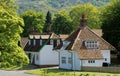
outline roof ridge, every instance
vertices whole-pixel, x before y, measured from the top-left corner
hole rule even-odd
[[[96,34],[96,33],[89,29],[91,28],[87,27],[88,30],[90,31],[99,38],[103,40],[105,42],[111,46],[116,50],[116,48],[109,43],[104,39]]]
[[[80,34],[82,30],[83,29],[79,28],[79,32],[77,36],[74,41],[73,45],[71,49],[73,50],[73,48]]]

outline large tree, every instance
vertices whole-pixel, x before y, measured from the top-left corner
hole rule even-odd
[[[43,28],[45,21],[43,13],[34,11],[35,10],[28,10],[24,12],[21,14],[21,16],[23,19],[25,24],[23,34],[22,32],[22,36],[27,37],[29,35],[32,30],[33,32],[33,30],[30,29],[34,28],[34,33],[35,32],[41,33],[43,30]]]
[[[44,26],[43,31],[46,32],[51,32],[51,28],[52,22],[51,14],[48,10],[46,17],[45,25]]]
[[[64,10],[60,10],[62,11],[58,11],[55,15],[55,18],[53,20],[52,31],[56,33],[57,34],[70,34],[73,30],[72,19],[70,17],[68,12]]]
[[[22,28],[24,24],[23,25],[23,20],[17,16],[16,12],[11,10],[15,10],[14,6],[12,9],[13,1],[14,0],[3,0],[1,1],[0,2],[0,68],[5,68],[14,67],[12,66],[17,67],[23,67],[23,66],[28,64],[29,62],[28,58],[25,54],[23,50],[24,49],[21,49],[18,45],[19,40],[20,42],[20,32],[21,34],[23,30]]]
[[[108,5],[104,6],[104,8],[102,10],[103,14],[102,12],[102,18],[103,24],[102,28],[103,32],[103,38],[109,42],[114,46],[120,51],[120,0],[112,0]]]
[[[93,29],[100,29],[101,26],[101,22],[99,16],[100,13],[96,7],[91,4],[82,4],[78,5],[72,8],[72,10],[70,12],[70,16],[73,20],[74,29],[78,28],[80,24],[80,19],[82,14],[86,14],[87,16],[87,22],[89,27]]]

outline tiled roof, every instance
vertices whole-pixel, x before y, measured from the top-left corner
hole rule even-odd
[[[28,44],[28,42],[24,48],[25,51],[38,52],[39,50],[42,46],[40,46],[40,40],[38,39],[36,39],[36,45],[34,47],[33,42],[32,40],[31,45]]]
[[[46,34],[46,33],[41,34],[37,33],[33,33],[29,35],[29,39],[31,40],[31,45],[27,44],[29,43],[27,42],[24,48],[25,51],[34,51],[32,52],[40,51],[41,48],[45,46],[43,45],[50,45],[50,40],[48,39],[54,39],[52,40],[60,39],[60,37],[54,33],[50,33]],[[42,39],[42,45],[40,45],[40,39]],[[34,44],[33,46],[34,38],[36,43],[35,46]]]
[[[41,39],[39,38],[44,39],[49,39],[47,38],[54,39],[59,39],[60,37],[54,33],[47,33],[49,34],[45,33],[40,34],[42,33],[33,33],[29,35],[30,40],[31,39],[35,38],[36,39]]]
[[[92,31],[87,27],[83,28],[85,29],[80,29],[80,28],[76,30],[78,31],[73,32],[66,40],[71,42],[69,46],[68,44],[68,48],[67,46],[66,50],[78,50],[83,46],[83,42],[87,40],[97,40],[99,43],[99,49],[102,50],[115,50],[115,47],[114,47],[102,38],[100,37]]]
[[[101,29],[93,29],[91,30],[99,36],[102,37],[103,34]]]
[[[70,43],[66,48],[66,50],[73,51],[77,51],[78,55],[80,59],[102,59],[103,57],[101,53],[102,52],[98,50],[116,50],[115,47],[114,47],[106,41],[91,30],[87,27],[83,27],[85,28],[79,28],[70,35],[66,40],[67,41],[71,42]],[[84,41],[88,41],[86,40],[94,40],[92,41],[97,40],[99,44],[99,49],[97,50],[88,50],[85,46]]]
[[[67,34],[61,34],[59,35],[62,40],[66,40],[64,39],[68,38],[69,35]]]
[[[88,59],[90,60],[95,59],[103,59],[103,58],[102,54],[100,50],[89,50],[85,49],[87,50],[81,49],[79,50],[77,50],[79,58],[82,59],[87,60],[85,59],[89,60]]]
[[[26,37],[22,37],[20,43],[21,47],[24,48],[28,41],[28,38]]]

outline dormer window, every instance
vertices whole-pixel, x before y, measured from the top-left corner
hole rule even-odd
[[[31,40],[29,39],[28,45],[30,46],[31,44]]]
[[[40,39],[40,47],[42,44],[42,39]]]
[[[36,40],[34,38],[33,43],[34,47],[36,44]]]
[[[98,41],[96,40],[87,40],[86,42],[85,40],[85,45],[87,49],[94,49],[92,50],[98,49]]]
[[[53,44],[53,40],[51,38],[50,43],[52,46]]]
[[[57,40],[57,46],[60,44],[60,40]]]

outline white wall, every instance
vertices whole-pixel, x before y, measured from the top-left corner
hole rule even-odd
[[[58,52],[54,51],[53,50],[53,45],[45,45],[41,50],[39,53],[40,63],[40,65],[58,65],[59,63]]]
[[[95,63],[88,63],[88,60],[82,60],[82,66],[97,67],[102,67],[103,63],[111,63],[110,60],[110,50],[103,50],[101,51],[103,58],[104,59],[96,60],[95,59]],[[107,60],[108,61],[105,61],[105,57]]]
[[[110,50],[102,50],[102,54],[104,59],[103,62],[111,64],[109,63],[111,63],[110,54]],[[105,57],[107,60],[108,61],[105,61]]]
[[[93,67],[102,67],[103,61],[103,59],[99,60],[95,60],[94,59],[95,63],[91,63],[87,62],[90,60],[81,60],[82,64],[80,65],[84,67],[86,66]]]
[[[31,56],[30,62],[31,60],[30,64],[31,63],[33,62],[33,58],[34,56],[35,64],[38,65],[40,64],[40,59],[39,57],[37,61],[36,58],[38,54],[39,56],[39,52],[31,52],[27,51],[26,54],[28,55],[30,52]]]
[[[72,55],[73,53],[73,68],[71,69],[76,70],[81,70],[81,61],[79,57],[78,56],[77,52],[73,52]]]
[[[80,60],[76,52],[69,52],[66,50],[62,51],[60,53],[60,63],[59,67],[61,68],[73,70],[80,70],[81,69],[80,64],[81,66]],[[63,64],[62,62],[62,58],[61,60],[62,57],[66,57],[66,64]],[[68,63],[68,58],[71,57],[72,59],[72,63],[70,63],[72,64]]]
[[[71,53],[65,50],[64,51],[60,50],[62,51],[58,53],[60,53],[60,62],[59,67],[62,68],[68,69],[72,69],[72,64],[69,64],[68,62],[68,58],[71,57]],[[62,64],[62,58],[61,60],[62,57],[66,57],[66,64]]]

